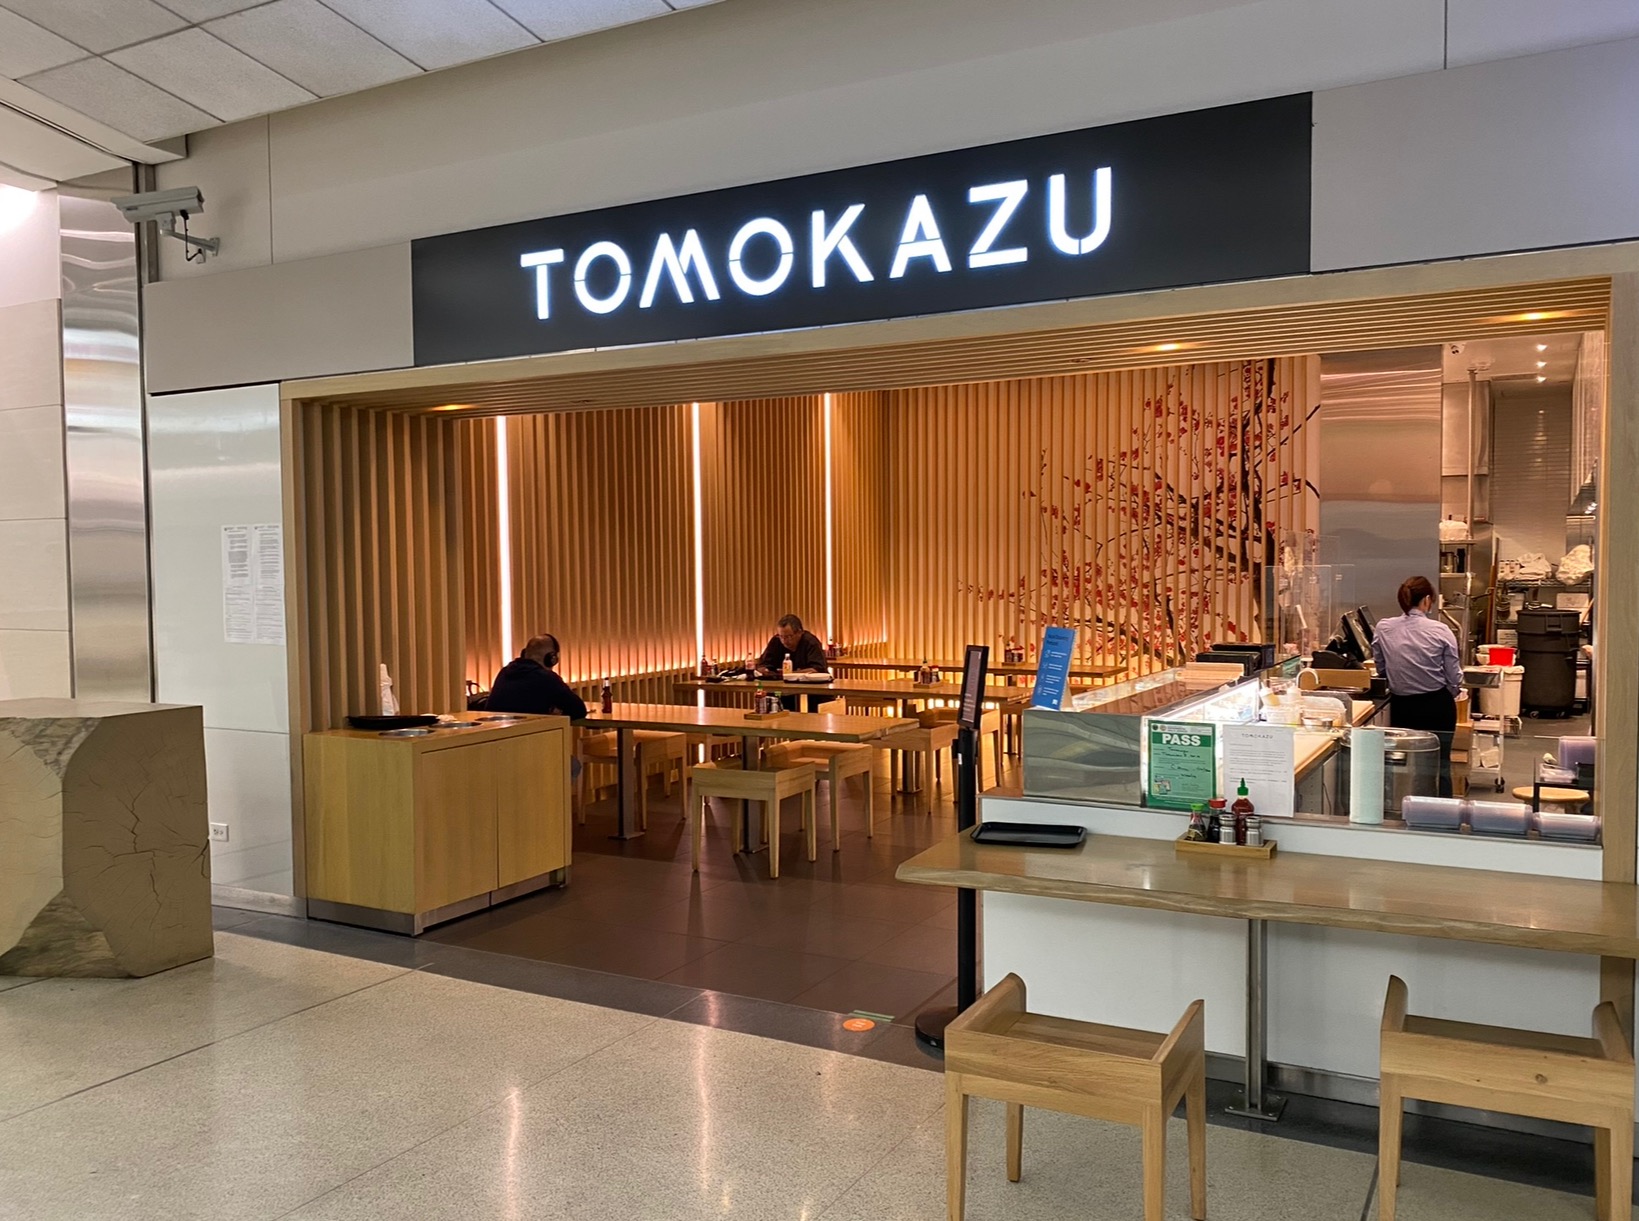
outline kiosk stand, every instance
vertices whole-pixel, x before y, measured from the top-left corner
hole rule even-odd
[[[968,832],[977,824],[978,738],[989,651],[988,646],[970,645],[966,649],[955,753],[959,834]],[[928,1009],[917,1016],[915,1027],[918,1040],[932,1048],[943,1050],[945,1027],[977,999],[977,892],[969,888],[957,889],[957,1006]]]

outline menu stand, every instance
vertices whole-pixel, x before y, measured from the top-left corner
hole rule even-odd
[[[968,645],[963,673],[961,702],[958,716],[959,732],[954,744],[959,834],[968,834],[977,824],[977,814],[979,729],[989,646]],[[957,1005],[924,1010],[915,1020],[917,1041],[942,1052],[946,1026],[977,1000],[977,892],[969,887],[957,889]]]

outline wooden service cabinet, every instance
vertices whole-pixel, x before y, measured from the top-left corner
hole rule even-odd
[[[570,723],[559,717],[528,717],[506,726],[434,730],[425,736],[394,737],[354,730],[321,731],[304,736],[306,875],[310,916],[415,934],[432,925],[566,879],[570,856]]]

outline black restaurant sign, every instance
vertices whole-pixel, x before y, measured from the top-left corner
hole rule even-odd
[[[1311,97],[1300,94],[417,240],[411,246],[415,361],[422,365],[809,327],[1303,273],[1309,270]]]

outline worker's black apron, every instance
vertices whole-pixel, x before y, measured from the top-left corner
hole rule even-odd
[[[1389,702],[1390,720],[1393,727],[1433,732],[1438,736],[1440,745],[1439,797],[1453,796],[1450,761],[1457,715],[1455,698],[1446,690],[1409,695],[1391,694]]]

